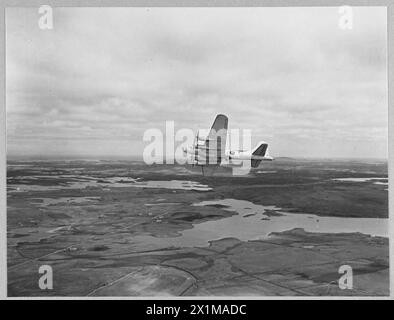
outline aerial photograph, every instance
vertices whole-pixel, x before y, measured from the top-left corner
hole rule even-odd
[[[7,297],[226,297],[383,297],[389,295],[388,151],[387,14],[385,7],[160,8],[58,7],[6,8],[7,217]]]

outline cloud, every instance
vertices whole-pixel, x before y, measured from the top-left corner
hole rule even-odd
[[[37,26],[38,11],[34,8],[8,8],[6,12],[7,52],[7,129],[9,154],[88,155],[94,156],[117,155],[141,155],[143,149],[142,136],[147,128],[163,128],[165,120],[174,120],[178,128],[206,128],[217,113],[227,113],[232,128],[252,129],[254,142],[263,139],[269,141],[272,155],[307,156],[387,156],[387,77],[386,9],[382,7],[353,8],[354,23],[352,31],[338,28],[338,8],[300,8],[54,8],[54,29],[42,31]],[[60,149],[58,141],[67,141]],[[338,146],[324,149],[325,145]]]

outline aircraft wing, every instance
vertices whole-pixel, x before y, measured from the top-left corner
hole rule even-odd
[[[225,151],[227,134],[228,124],[228,117],[219,113],[216,117],[207,137],[206,137],[202,146],[197,144],[198,154],[197,160],[199,164],[209,165],[220,165],[225,156]]]
[[[205,141],[205,145],[210,155],[217,158],[216,164],[220,164],[222,160],[225,156],[225,151],[227,134],[228,124],[228,117],[222,114],[216,115],[216,117],[208,135]]]

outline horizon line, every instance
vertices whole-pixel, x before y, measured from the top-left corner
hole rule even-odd
[[[26,156],[6,155],[6,161],[24,161],[22,160],[31,161],[43,161],[47,160],[54,161],[89,161],[112,160],[120,160],[124,161],[128,160],[133,161],[139,161],[143,162],[143,158],[140,156],[107,156],[109,155],[95,156],[84,155],[74,156],[46,156],[38,155]],[[305,156],[282,156],[275,156],[274,159],[281,159],[285,158],[289,159],[320,160],[380,160],[387,161],[390,159],[387,157],[342,157],[338,156],[332,157]],[[162,164],[166,164],[165,162]]]

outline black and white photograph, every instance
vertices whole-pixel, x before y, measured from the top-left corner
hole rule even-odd
[[[39,6],[5,8],[6,202],[7,297],[25,298],[72,297],[80,298],[107,297],[171,298],[188,297],[237,297],[247,298],[282,297],[390,297],[388,141],[388,18],[386,6],[188,7],[57,7],[43,4]]]

